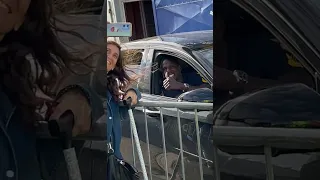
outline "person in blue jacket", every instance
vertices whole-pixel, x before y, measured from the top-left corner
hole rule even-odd
[[[121,136],[122,138],[121,127],[121,120],[127,118],[128,113],[127,108],[119,106],[119,101],[126,100],[130,97],[132,100],[132,105],[136,105],[141,97],[141,93],[136,89],[132,88],[128,88],[131,80],[125,70],[124,61],[121,56],[121,48],[119,44],[113,41],[108,41],[107,44],[107,138],[111,138],[111,143],[116,157],[123,160],[120,150]]]

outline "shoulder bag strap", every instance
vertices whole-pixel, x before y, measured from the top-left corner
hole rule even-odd
[[[114,151],[114,149],[112,147],[112,139],[113,129],[114,119],[112,118],[111,128],[109,129],[111,129],[111,133],[107,132],[107,147],[108,145],[107,150],[108,153],[113,153]],[[110,105],[108,101],[107,102],[107,106],[110,107]],[[107,122],[108,122],[109,118],[107,114]],[[108,127],[108,123],[107,123],[107,127]]]

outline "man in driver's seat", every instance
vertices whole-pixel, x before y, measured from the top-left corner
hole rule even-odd
[[[182,94],[184,92],[200,88],[208,87],[208,85],[204,79],[195,71],[194,70],[190,72],[183,72],[178,59],[170,56],[164,56],[161,63],[161,67],[163,78],[164,79],[162,85],[162,95],[175,98]]]

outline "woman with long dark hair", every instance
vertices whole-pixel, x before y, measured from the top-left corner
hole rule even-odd
[[[125,67],[124,60],[121,55],[121,49],[120,45],[112,41],[108,41],[107,44],[107,138],[110,144],[108,151],[112,150],[114,154],[116,159],[123,160],[120,150],[121,139],[122,135],[121,128],[121,120],[127,116],[128,112],[126,108],[119,106],[119,102],[123,100],[127,100],[131,97],[131,105],[135,105],[141,97],[140,92],[136,89],[128,88],[131,82],[131,78],[127,75]],[[116,163],[120,161],[111,160],[112,158],[108,157],[107,174],[107,180],[119,180],[119,170],[114,170],[118,165],[113,163],[116,162]]]
[[[127,74],[125,70],[125,63],[121,55],[121,49],[120,45],[112,41],[108,41],[107,44],[107,97],[108,101],[107,105],[108,105],[107,111],[108,123],[107,121],[108,129],[108,136],[112,138],[112,142],[116,157],[122,160],[122,156],[120,151],[121,135],[121,120],[127,113],[126,109],[119,107],[119,101],[126,100],[130,97],[132,101],[132,105],[136,105],[141,96],[140,92],[136,89],[132,88],[128,88],[132,80],[130,78]],[[111,124],[113,125],[111,128]]]
[[[0,179],[32,180],[49,179],[66,179],[66,176],[57,176],[57,169],[64,167],[63,171],[66,172],[66,167],[62,165],[64,161],[60,142],[48,140],[36,140],[36,124],[40,116],[36,113],[38,108],[46,102],[51,102],[56,105],[52,108],[52,113],[47,113],[49,120],[55,119],[59,119],[62,114],[70,109],[74,116],[74,125],[72,133],[75,136],[81,134],[86,133],[90,130],[92,121],[103,115],[104,113],[101,100],[94,92],[82,85],[71,85],[61,89],[58,93],[51,90],[57,84],[62,74],[69,71],[73,62],[80,63],[84,60],[75,57],[67,51],[56,35],[60,31],[64,30],[57,28],[53,12],[53,0],[0,0]]]

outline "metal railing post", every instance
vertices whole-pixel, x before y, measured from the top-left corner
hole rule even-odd
[[[219,162],[218,153],[218,149],[216,145],[214,145],[213,148],[213,163],[214,173],[213,171],[215,179],[216,180],[221,180],[220,173]]]
[[[165,161],[165,168],[166,180],[169,180],[168,167],[167,155],[166,148],[166,141],[164,127],[163,111],[162,107],[160,107],[160,113],[161,127],[162,133],[163,149]]]
[[[148,159],[149,163],[149,174],[150,180],[152,180],[152,174],[151,159],[150,150],[149,135],[148,125],[147,116],[146,109],[147,108],[143,107],[144,111],[145,123],[146,139],[147,143]]]
[[[183,150],[182,134],[181,129],[181,122],[179,109],[177,109],[177,121],[178,125],[179,141],[180,148],[181,162],[181,168],[182,172],[183,180],[186,180],[185,171],[184,157]]]
[[[201,147],[200,136],[199,125],[198,114],[198,110],[196,109],[194,110],[195,114],[195,118],[196,130],[197,146],[198,154],[199,162],[200,178],[202,180],[203,180],[203,173],[202,154],[201,156],[202,152]]]
[[[270,146],[264,146],[265,159],[266,163],[266,176],[267,178],[265,179],[270,180],[274,180],[273,164],[272,163],[272,150]]]

